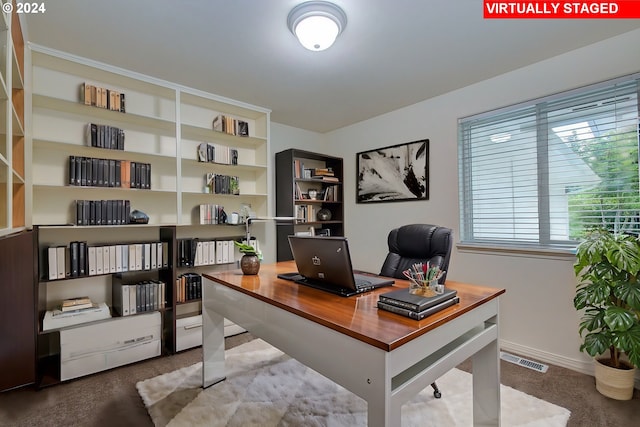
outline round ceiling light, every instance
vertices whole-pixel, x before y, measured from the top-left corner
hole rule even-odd
[[[288,26],[291,31],[305,48],[314,51],[321,51],[330,47],[334,42],[337,36],[344,30],[347,20],[346,15],[342,9],[336,5],[332,3],[324,1],[308,1],[293,8],[289,14],[287,20]]]

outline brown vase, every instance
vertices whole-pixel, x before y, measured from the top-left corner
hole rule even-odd
[[[258,274],[260,267],[260,261],[257,255],[244,254],[241,259],[240,266],[243,274],[248,275],[254,275]]]

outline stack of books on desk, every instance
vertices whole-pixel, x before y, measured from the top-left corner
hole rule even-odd
[[[388,292],[380,295],[377,304],[378,308],[408,317],[416,320],[420,320],[443,309],[455,304],[459,302],[459,298],[457,295],[457,291],[453,289],[445,288],[443,293],[434,295],[429,297],[410,293],[408,288]]]

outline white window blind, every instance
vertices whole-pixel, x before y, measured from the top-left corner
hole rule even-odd
[[[640,193],[638,175],[639,116],[638,97],[640,74],[623,78],[459,120],[459,149],[461,236],[462,242],[473,243],[532,245],[544,247],[574,246],[586,229],[595,226],[640,233]]]

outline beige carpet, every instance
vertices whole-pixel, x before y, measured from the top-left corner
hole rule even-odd
[[[137,383],[137,389],[153,421],[156,426],[224,426],[228,427],[267,426],[366,426],[366,404],[363,400],[282,353],[262,340],[257,339],[226,351],[227,380],[205,390],[201,389],[201,363]],[[458,369],[453,369],[437,381],[444,396],[440,399],[435,399],[429,387],[402,408],[402,426],[472,426],[471,375]],[[539,427],[565,426],[570,415],[568,410],[502,385],[501,404],[502,426]]]

